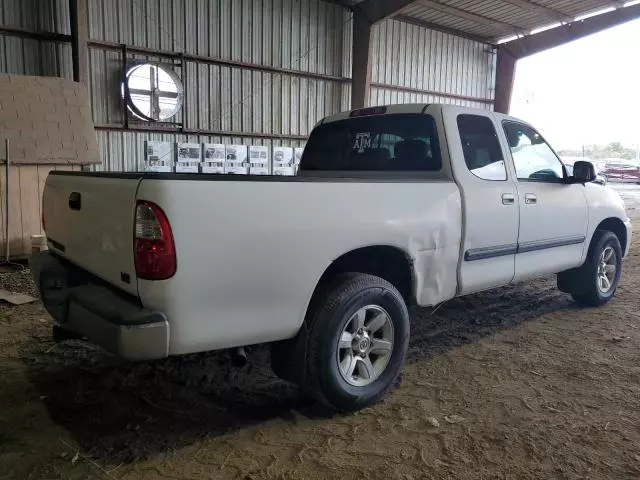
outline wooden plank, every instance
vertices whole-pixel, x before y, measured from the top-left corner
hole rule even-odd
[[[20,183],[19,166],[10,166],[9,173],[9,205],[6,209],[9,220],[9,235],[10,257],[24,256],[22,237],[23,239],[22,224],[22,217],[21,198]],[[7,185],[3,185],[5,189],[7,188]],[[2,189],[4,193],[7,191]]]
[[[40,233],[41,229],[40,224],[40,202],[38,171],[37,166],[33,165],[21,165],[19,170],[22,216],[22,242],[24,254],[31,254],[31,235]]]
[[[4,260],[5,246],[5,214],[6,210],[5,205],[5,162],[0,163],[0,260]]]
[[[0,289],[0,299],[15,305],[22,305],[27,303],[31,303],[37,301],[37,299],[28,295],[19,293],[15,293],[9,292],[3,289]]]

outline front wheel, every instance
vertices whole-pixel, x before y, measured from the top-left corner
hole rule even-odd
[[[384,279],[371,275],[356,273],[341,274],[333,279],[308,315],[309,341],[306,387],[318,399],[335,409],[342,411],[354,411],[375,403],[396,381],[407,352],[409,336],[409,319],[406,305],[397,289]]]
[[[600,306],[611,300],[615,294],[621,274],[622,251],[618,237],[610,231],[599,230],[595,233],[584,264],[579,268],[566,274],[565,282],[567,287],[564,291],[569,291],[578,305],[583,306]],[[559,285],[563,277],[560,273],[559,278]]]

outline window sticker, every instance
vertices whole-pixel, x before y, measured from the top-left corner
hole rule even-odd
[[[355,141],[353,146],[353,150],[357,150],[358,153],[363,153],[367,149],[371,148],[371,132],[364,132],[362,133],[357,133],[355,137]]]

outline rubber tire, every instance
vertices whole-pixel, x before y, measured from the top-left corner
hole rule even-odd
[[[304,388],[318,400],[336,410],[345,412],[358,410],[376,403],[396,381],[406,356],[410,334],[409,317],[406,305],[401,295],[395,287],[382,278],[362,273],[348,273],[338,275],[331,280],[317,297],[315,304],[311,306],[307,319],[309,331],[309,340],[307,354],[307,374]],[[389,314],[394,326],[394,346],[389,363],[379,378],[369,385],[358,387],[350,385],[343,379],[336,361],[338,340],[346,323],[356,311],[365,305],[381,305]]]
[[[585,307],[594,307],[603,305],[610,301],[614,296],[618,285],[621,273],[621,269],[622,251],[618,237],[612,231],[601,230],[597,230],[594,235],[585,263],[578,269],[577,276],[583,281],[579,293],[572,293],[572,297],[578,305]],[[616,254],[616,274],[614,278],[613,287],[604,295],[597,287],[597,272],[599,259],[604,249],[609,246],[613,247]]]

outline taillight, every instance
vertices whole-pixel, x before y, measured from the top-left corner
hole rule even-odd
[[[149,280],[164,280],[173,276],[176,271],[176,256],[175,247],[170,225],[167,218],[162,209],[153,203],[145,201],[139,201],[136,206],[134,247],[136,274],[138,278]]]

